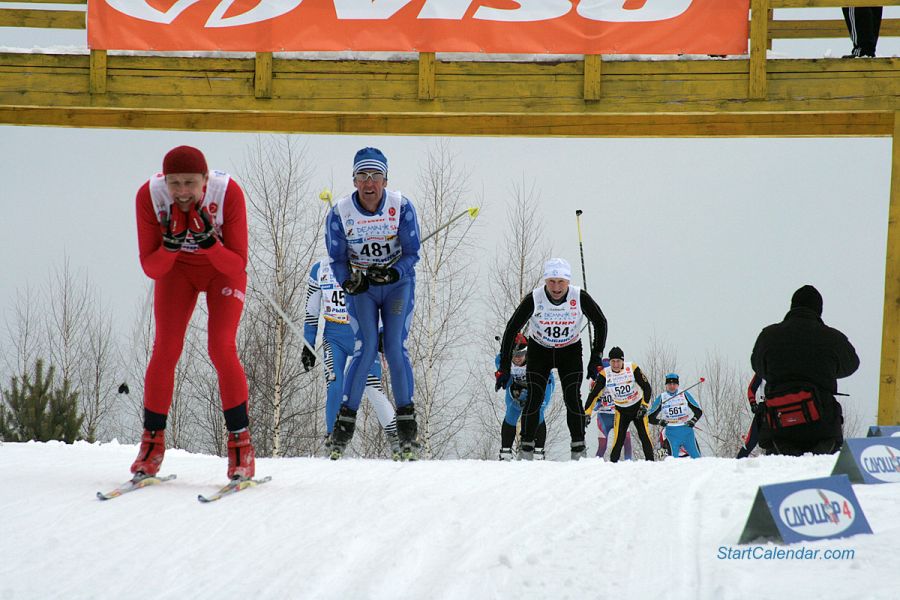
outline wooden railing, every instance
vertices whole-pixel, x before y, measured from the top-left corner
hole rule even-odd
[[[773,39],[808,39],[849,37],[843,20],[773,20],[774,9],[845,7],[850,6],[900,6],[900,0],[751,0],[750,4],[748,97],[752,100],[765,100],[768,91],[767,50],[771,48]],[[45,8],[24,9],[20,8],[0,8],[0,27],[17,27],[63,29],[86,29],[86,10],[49,10]],[[585,101],[595,101],[601,98],[601,60],[599,55],[585,56]],[[260,52],[257,56],[255,86],[256,98],[268,97],[271,86],[272,53]],[[419,69],[419,98],[434,99],[434,53],[421,53]],[[106,50],[91,49],[91,89],[93,93],[104,93],[106,76]],[[884,19],[881,26],[880,37],[900,36],[900,19]],[[20,3],[86,5],[87,0],[19,0]]]
[[[751,0],[749,88],[749,99],[765,99],[767,92],[767,52],[773,38],[798,39],[849,36],[842,20],[814,21],[772,21],[773,9],[804,8],[891,6],[900,6],[900,0]],[[887,19],[882,22],[880,36],[898,35],[900,27],[900,19]]]

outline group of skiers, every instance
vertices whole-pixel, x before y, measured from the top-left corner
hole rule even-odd
[[[326,218],[325,237],[329,259],[315,263],[309,277],[302,363],[308,371],[318,361],[314,347],[320,312],[326,319],[323,335],[324,365],[329,375],[325,417],[333,458],[340,458],[353,437],[357,412],[364,390],[373,404],[396,459],[415,460],[418,456],[412,370],[405,343],[411,325],[415,288],[415,266],[419,258],[419,228],[414,205],[399,193],[387,190],[388,160],[379,149],[366,147],[355,153],[352,170],[355,192],[337,201]],[[237,354],[236,336],[246,294],[248,243],[246,205],[241,187],[227,173],[209,170],[201,150],[181,145],[164,155],[162,172],[151,177],[138,191],[136,203],[140,260],[143,270],[154,282],[154,314],[156,329],[153,351],[145,374],[143,431],[139,453],[131,467],[134,483],[157,475],[164,457],[167,415],[172,399],[175,369],[183,347],[186,330],[200,291],[207,293],[209,356],[217,372],[227,434],[228,478],[233,481],[251,480],[255,473],[255,452],[249,429],[247,378]],[[381,388],[381,351],[388,362],[395,405],[388,401]]]
[[[414,310],[415,266],[419,259],[420,233],[415,208],[409,199],[387,188],[388,160],[379,149],[367,147],[355,153],[352,170],[355,191],[337,201],[326,216],[325,237],[328,259],[315,263],[309,275],[302,364],[309,371],[319,359],[314,349],[320,316],[324,316],[323,346],[328,385],[324,418],[333,460],[342,457],[354,434],[357,413],[364,392],[372,403],[396,460],[417,460],[418,448],[411,362],[405,346]],[[204,155],[196,148],[181,145],[164,155],[162,172],[150,178],[138,191],[136,203],[140,265],[154,283],[155,341],[145,377],[143,431],[139,453],[131,468],[135,481],[156,475],[164,458],[166,421],[173,394],[175,368],[182,350],[187,327],[200,292],[207,293],[209,356],[218,374],[227,438],[229,480],[250,480],[255,474],[255,453],[249,430],[247,379],[237,354],[236,335],[245,299],[248,232],[243,190],[227,173],[208,169]],[[512,460],[516,428],[520,424],[519,459],[543,458],[547,434],[544,415],[559,378],[574,461],[586,456],[585,430],[595,412],[600,433],[598,456],[603,456],[611,436],[610,462],[631,454],[629,426],[634,423],[646,460],[655,460],[648,424],[661,425],[672,455],[700,456],[693,429],[703,412],[675,372],[665,376],[665,391],[654,398],[646,375],[616,346],[604,357],[607,334],[607,318],[587,291],[571,284],[572,269],[566,260],[555,257],[544,264],[543,284],[526,295],[507,323],[495,363],[495,389],[505,390],[506,412],[501,427],[501,460]],[[753,351],[754,378],[747,393],[755,417],[740,455],[748,455],[757,439],[765,450],[778,453],[833,452],[842,442],[840,406],[835,399],[837,378],[852,374],[860,362],[846,336],[821,322],[822,298],[816,289],[806,285],[795,293],[786,321],[763,329]],[[388,362],[394,405],[387,399],[381,387],[381,353]],[[581,334],[584,319],[594,326],[585,370]],[[581,403],[581,388],[584,378],[593,380],[585,405]],[[755,394],[764,379],[766,402],[757,404]]]
[[[654,398],[650,384],[638,365],[626,361],[622,348],[612,347],[605,359],[603,353],[607,335],[607,321],[601,309],[586,291],[571,284],[571,266],[562,258],[553,258],[544,264],[544,284],[525,297],[508,322],[501,341],[501,349],[496,361],[495,390],[506,389],[507,412],[501,427],[500,460],[512,460],[516,421],[521,415],[521,438],[518,455],[521,460],[543,459],[546,436],[545,410],[550,401],[553,383],[551,370],[556,369],[561,383],[571,441],[570,449],[572,461],[586,457],[585,431],[594,413],[598,414],[599,439],[598,456],[603,457],[609,437],[613,440],[609,461],[618,462],[625,447],[627,458],[631,458],[629,426],[634,423],[646,460],[655,460],[648,423],[661,425],[676,456],[682,448],[691,457],[700,457],[693,429],[702,414],[699,404],[689,392],[679,390],[679,375],[671,373],[666,376],[665,392]],[[580,335],[585,317],[593,326],[594,332],[586,375],[593,382],[585,406],[581,405],[581,386],[585,373]]]

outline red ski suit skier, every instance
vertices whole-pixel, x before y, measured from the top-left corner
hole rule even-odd
[[[228,178],[221,204],[206,198],[209,185],[204,190],[202,209],[210,222],[214,222],[218,240],[206,251],[191,243],[191,233],[180,250],[175,252],[164,249],[161,222],[151,192],[151,179],[138,190],[136,201],[137,229],[141,265],[146,275],[155,281],[154,312],[156,323],[153,351],[145,376],[144,409],[163,415],[167,414],[172,401],[175,369],[182,351],[187,327],[200,291],[206,292],[208,315],[208,352],[218,376],[222,406],[225,411],[247,402],[248,388],[245,373],[237,354],[236,334],[244,304],[247,278],[248,233],[245,201],[242,190],[233,179]],[[169,197],[169,210],[179,210]]]

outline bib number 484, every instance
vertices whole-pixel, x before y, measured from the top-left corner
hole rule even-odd
[[[558,326],[549,326],[544,329],[545,335],[550,338],[554,338],[556,339],[568,337],[570,330],[568,326],[564,327]]]

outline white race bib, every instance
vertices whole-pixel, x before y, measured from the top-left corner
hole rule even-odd
[[[544,347],[557,348],[568,346],[580,340],[580,332],[583,315],[580,303],[580,288],[570,285],[565,300],[559,305],[553,304],[548,297],[543,286],[533,291],[534,311],[529,322],[529,333],[532,339]]]
[[[401,256],[402,250],[398,237],[401,205],[403,198],[399,192],[385,190],[385,200],[380,214],[370,215],[365,214],[357,208],[351,196],[347,196],[338,201],[336,208],[340,216],[346,240],[349,261],[351,266],[363,270],[375,265],[391,265]]]

